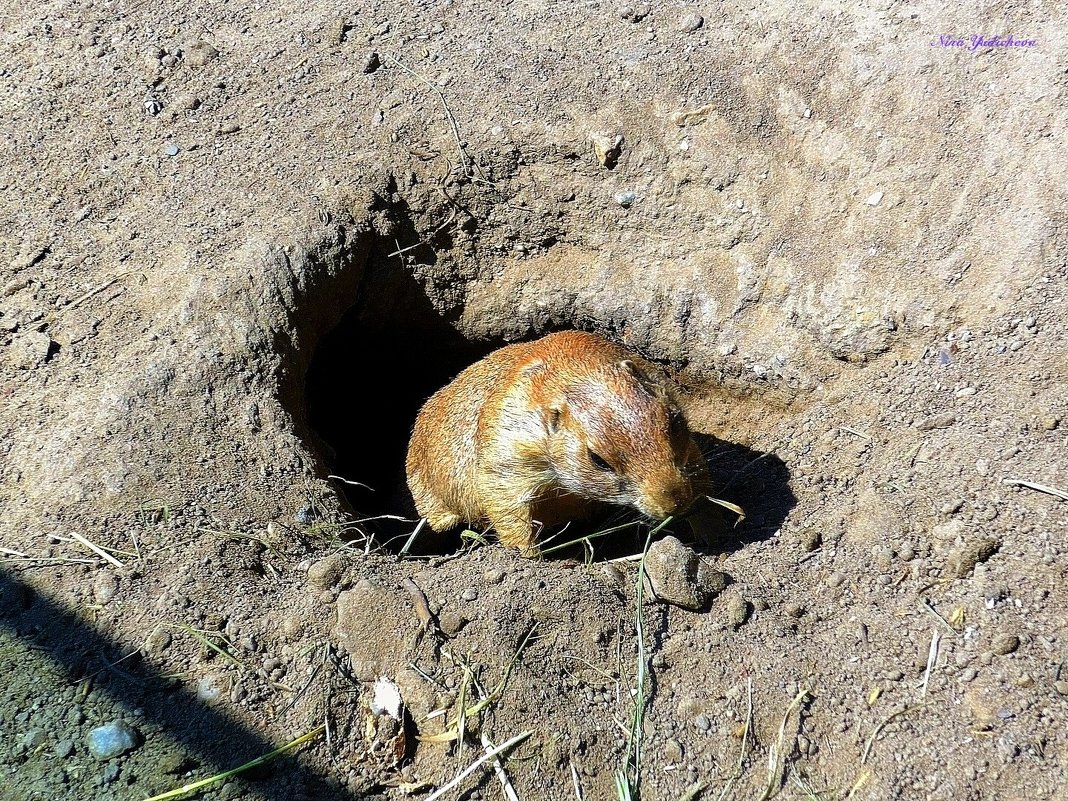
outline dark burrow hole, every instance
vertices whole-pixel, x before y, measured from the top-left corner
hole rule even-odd
[[[373,535],[375,543],[397,552],[412,533],[417,517],[405,482],[404,463],[410,432],[422,403],[463,369],[506,342],[502,341],[470,341],[453,325],[460,312],[443,313],[433,305],[420,281],[382,246],[371,248],[355,304],[319,342],[306,374],[304,396],[307,423],[319,439],[318,446],[340,495],[348,502],[353,520],[362,520],[361,528]],[[715,484],[726,491],[716,496],[742,505],[748,517],[740,526],[733,525],[734,515],[711,506],[701,538],[713,552],[726,552],[775,532],[796,501],[789,487],[789,473],[779,457],[703,435],[694,434],[707,458]],[[632,554],[640,549],[649,528],[632,528],[594,542],[597,559]],[[617,509],[595,519],[574,522],[553,542],[569,541],[639,516],[631,510]],[[416,553],[449,553],[461,547],[460,529],[442,537],[424,529],[412,550]],[[695,541],[689,524],[676,520],[669,530],[686,541]],[[425,246],[414,255],[425,263],[435,255]],[[557,555],[582,555],[579,546]],[[388,516],[404,516],[408,521],[390,520]],[[546,328],[530,338],[551,332]]]

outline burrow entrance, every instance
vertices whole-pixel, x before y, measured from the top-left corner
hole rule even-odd
[[[318,441],[315,446],[332,477],[333,486],[377,543],[398,550],[415,524],[386,519],[390,516],[417,518],[406,486],[404,463],[411,427],[424,401],[466,367],[505,343],[504,339],[471,340],[457,326],[463,312],[463,265],[457,265],[451,285],[441,280],[457,257],[447,249],[451,242],[446,238],[397,254],[397,239],[375,238],[359,259],[346,259],[363,273],[351,295],[353,303],[333,327],[320,336],[304,378],[304,419]],[[749,517],[741,528],[725,525],[711,539],[727,550],[776,531],[795,501],[788,484],[789,474],[779,458],[695,432],[716,482],[730,491],[721,497],[744,506]],[[606,518],[571,524],[566,539],[575,539],[600,527],[639,517],[629,510],[618,510]],[[598,545],[598,557],[630,553],[640,540],[637,530]],[[447,552],[460,545],[459,536],[437,537],[428,531],[415,551]],[[529,339],[567,328],[597,329],[584,319],[561,321],[531,334]],[[690,539],[690,526],[678,521],[673,532]],[[442,296],[460,300],[451,305],[441,303]],[[416,237],[410,222],[403,222],[410,237]]]

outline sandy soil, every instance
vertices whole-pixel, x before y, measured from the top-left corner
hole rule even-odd
[[[144,799],[241,764],[309,733],[307,743],[202,795],[222,799],[426,798],[494,745],[527,735],[500,760],[518,799],[613,799],[620,770],[645,799],[1024,799],[1068,797],[1068,504],[1068,392],[1065,12],[1043,4],[977,3],[947,11],[933,3],[718,5],[561,2],[334,4],[206,3],[181,10],[139,1],[7,3],[0,39],[0,398],[0,799]],[[747,519],[696,550],[731,582],[694,612],[638,591],[638,563],[643,530],[543,561],[526,560],[492,542],[419,543],[411,556],[396,552],[412,526],[365,517],[398,513],[400,463],[418,403],[461,368],[499,344],[572,327],[601,332],[676,370],[722,498],[745,507]],[[136,730],[133,748],[110,758],[92,753],[91,732],[118,720]],[[480,766],[444,798],[505,798],[494,771]],[[401,723],[371,713],[375,679],[395,681],[406,707]]]

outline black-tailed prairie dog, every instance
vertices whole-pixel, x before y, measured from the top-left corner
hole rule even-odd
[[[501,542],[536,554],[535,538],[540,526],[551,526],[584,517],[606,504],[629,506],[658,521],[686,509],[707,484],[706,463],[674,398],[674,385],[659,368],[599,336],[570,330],[501,348],[469,367],[427,401],[416,419],[406,459],[407,480],[418,511],[435,531],[445,531],[463,523],[492,526]]]

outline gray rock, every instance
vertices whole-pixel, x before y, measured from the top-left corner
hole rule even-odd
[[[217,675],[209,675],[201,678],[197,684],[197,699],[203,703],[209,705],[217,704],[223,697],[228,684],[228,678]]]
[[[308,502],[300,506],[293,515],[295,520],[299,525],[310,526],[320,517],[316,508],[312,503]],[[228,133],[224,129],[221,133]]]
[[[52,339],[47,335],[40,332],[27,332],[16,337],[7,348],[6,360],[10,366],[21,369],[30,369],[46,362],[52,346]]]
[[[354,673],[361,681],[372,681],[383,675],[396,675],[408,662],[407,648],[410,640],[420,626],[409,596],[398,588],[385,588],[368,581],[361,581],[355,588],[339,593],[337,600],[337,634],[341,645],[349,654]]]
[[[616,203],[622,207],[629,208],[636,200],[636,193],[628,190],[626,191],[618,192],[613,197]]]
[[[123,721],[116,720],[91,730],[87,737],[87,743],[90,753],[97,759],[102,761],[107,760],[136,749],[143,742],[140,733],[134,728]]]
[[[730,580],[727,575],[709,566],[691,549],[671,535],[654,543],[650,548],[645,561],[646,572],[655,595],[660,601],[694,611],[706,608],[711,599],[728,585]]]
[[[807,552],[812,552],[818,549],[822,543],[822,533],[814,527],[804,529],[800,534],[799,538],[802,549]]]

